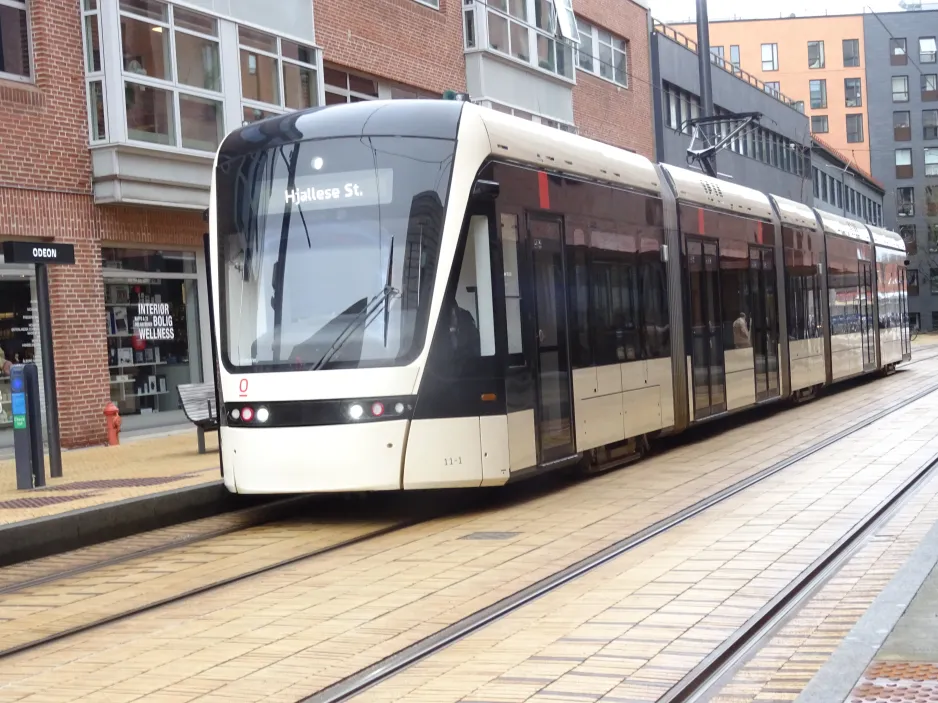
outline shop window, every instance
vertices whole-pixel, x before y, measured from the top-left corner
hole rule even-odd
[[[178,410],[178,385],[202,382],[202,367],[196,262],[194,253],[182,252],[103,248],[105,311],[111,396],[123,415],[151,415]],[[171,415],[167,423],[176,421]]]
[[[41,343],[38,322],[37,294],[34,273],[29,266],[8,265],[0,267],[0,437],[5,433],[12,433],[12,416],[10,375],[12,364],[32,362],[36,364],[40,377],[40,405],[44,412],[44,403],[42,378]],[[12,447],[12,438],[8,438],[7,444]]]

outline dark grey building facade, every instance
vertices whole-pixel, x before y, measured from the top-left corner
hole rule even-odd
[[[811,140],[808,120],[797,104],[751,77],[742,70],[714,56],[711,67],[715,113],[762,112],[761,125],[734,139],[716,156],[717,171],[721,178],[810,205],[813,199],[811,178],[810,149]],[[686,155],[693,131],[681,128],[686,120],[700,115],[699,69],[695,42],[663,24],[655,23],[651,35],[651,75],[654,99],[656,155],[658,161],[688,168]],[[732,121],[728,119],[719,126],[722,134],[730,134]]]
[[[865,54],[869,103],[868,112],[872,175],[885,186],[884,217],[886,226],[900,233],[906,241],[912,263],[909,269],[909,309],[913,324],[918,322],[923,330],[938,329],[938,51],[935,46],[938,35],[938,9],[864,15]]]
[[[815,208],[861,221],[871,225],[884,226],[884,205],[885,188],[867,174],[854,166],[849,158],[815,137],[812,141],[811,160],[814,204]]]

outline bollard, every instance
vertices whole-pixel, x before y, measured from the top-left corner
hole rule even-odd
[[[122,423],[118,407],[110,400],[103,410],[106,420],[108,446],[115,446],[119,445],[119,435]]]

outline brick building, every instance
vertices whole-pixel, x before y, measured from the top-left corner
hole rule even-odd
[[[210,378],[206,277],[201,241],[215,147],[229,130],[276,113],[318,105],[379,98],[437,98],[447,88],[467,93],[477,102],[650,156],[654,155],[647,8],[638,0],[363,0],[278,0],[275,14],[262,3],[231,3],[221,0],[0,0],[0,111],[6,128],[0,135],[0,239],[18,238],[74,243],[77,265],[52,270],[53,327],[62,439],[66,447],[104,441],[103,407],[110,399],[118,403],[128,428],[180,423],[175,387]],[[35,318],[35,284],[31,270],[4,263],[0,267],[0,361],[39,360],[41,344]],[[9,378],[0,376],[0,428],[10,426]],[[160,303],[166,315],[150,315],[141,303]],[[161,328],[156,339],[141,339],[142,328]],[[11,444],[10,432],[0,431],[0,444]]]

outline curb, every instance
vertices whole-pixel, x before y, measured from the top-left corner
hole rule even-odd
[[[173,489],[166,491],[11,524],[0,527],[0,567],[25,561],[59,554],[91,545],[218,514],[264,501],[264,497],[255,498],[230,494],[220,479],[207,484]]]

